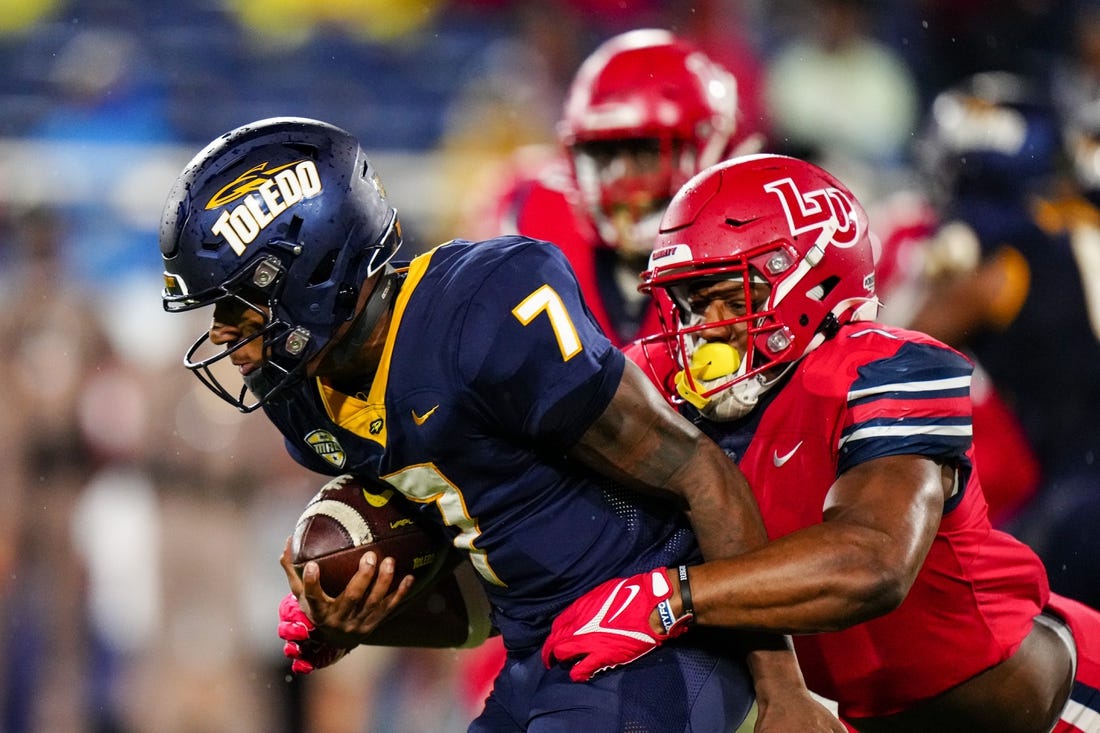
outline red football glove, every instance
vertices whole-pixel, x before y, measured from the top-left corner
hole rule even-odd
[[[668,602],[672,591],[665,568],[660,568],[631,577],[609,580],[581,596],[556,618],[542,651],[542,660],[548,668],[556,661],[577,660],[570,670],[570,677],[577,682],[589,680],[596,673],[631,662],[686,631],[691,620],[691,614],[675,618]],[[655,608],[659,610],[665,633],[653,633],[649,619]]]
[[[349,650],[310,636],[316,627],[303,611],[293,593],[289,593],[280,601],[278,634],[286,643],[283,650],[284,655],[292,660],[291,668],[292,672],[303,675],[334,663],[344,656]]]

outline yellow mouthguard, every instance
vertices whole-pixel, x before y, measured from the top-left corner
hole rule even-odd
[[[698,384],[715,380],[735,373],[740,366],[741,358],[739,352],[728,344],[719,342],[708,342],[696,349],[692,356],[690,367],[692,380]],[[702,409],[710,400],[692,389],[683,369],[675,375],[675,384],[677,392],[681,397],[698,409]]]

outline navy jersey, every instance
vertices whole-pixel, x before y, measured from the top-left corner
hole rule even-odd
[[[1077,232],[1037,220],[1027,206],[1008,204],[996,200],[974,198],[957,201],[954,216],[972,227],[982,247],[982,257],[1007,256],[1010,267],[1013,296],[1019,299],[1019,308],[1002,327],[976,334],[969,345],[1019,418],[1038,456],[1047,481],[1081,470],[1095,478],[1100,461],[1091,459],[1100,445],[1100,421],[1096,417],[1096,406],[1100,404],[1100,380],[1096,376],[1100,357],[1100,319],[1089,311],[1085,284],[1098,278],[1077,250],[1082,247],[1095,250],[1096,241],[1077,242],[1087,229]],[[1054,222],[1061,221],[1053,207],[1046,215]]]
[[[377,473],[443,525],[457,548],[469,553],[494,606],[494,621],[510,649],[539,646],[554,615],[582,593],[603,580],[698,558],[698,549],[685,517],[665,502],[623,488],[569,459],[566,452],[609,404],[621,378],[625,358],[604,335],[583,302],[574,273],[558,247],[524,237],[503,237],[482,242],[453,241],[413,260],[404,275],[378,371],[357,395],[340,394],[321,380],[309,380],[264,410],[284,434],[290,454],[311,469],[331,473]]]

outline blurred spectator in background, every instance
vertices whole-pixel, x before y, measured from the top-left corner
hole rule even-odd
[[[15,34],[24,32],[56,9],[58,5],[62,4],[63,0],[7,0],[4,5],[4,12],[0,13],[0,34]]]
[[[102,142],[160,142],[174,138],[164,112],[163,90],[150,72],[150,61],[138,36],[114,27],[88,28],[74,35],[62,48],[52,64],[48,77],[55,89],[55,98],[60,102],[38,124],[35,134],[55,141]]]
[[[939,174],[942,222],[928,255],[928,294],[910,325],[954,346],[971,350],[1019,419],[1039,461],[1040,485],[1033,498],[1005,526],[1034,547],[1048,568],[1052,590],[1100,607],[1100,563],[1100,421],[1095,406],[1100,404],[1100,384],[1095,367],[1100,361],[1100,319],[1100,300],[1097,293],[1096,249],[1100,239],[1095,208],[1060,196],[1056,185],[1063,158],[1062,131],[1049,96],[1026,76],[984,71],[939,94],[932,106],[927,168]]]
[[[69,526],[79,492],[95,461],[74,408],[106,345],[95,315],[83,306],[78,293],[56,288],[60,243],[66,224],[50,210],[38,209],[16,213],[4,243],[7,255],[1,284],[0,334],[10,357],[0,361],[0,384],[4,384],[4,434],[12,439],[5,449],[5,502],[14,513],[5,516],[4,550],[5,572],[0,585],[4,595],[3,637],[3,726],[8,733],[42,730],[75,730],[87,708],[85,693],[88,648],[82,613],[85,607],[85,571],[69,540]]]
[[[485,205],[485,192],[499,185],[501,178],[527,170],[528,165],[541,166],[546,147],[554,141],[561,100],[573,74],[588,48],[589,32],[584,28],[582,18],[571,9],[554,3],[521,4],[515,6],[516,34],[490,45],[480,57],[478,67],[447,108],[444,131],[439,147],[441,162],[439,178],[446,189],[441,199],[445,206],[431,241],[441,241],[455,235],[479,240],[479,234],[495,231],[495,224],[487,224],[480,208]]]
[[[1072,122],[1072,118],[1091,103],[1100,98],[1100,3],[1086,2],[1081,4],[1073,15],[1072,33],[1065,51],[1052,56],[1051,85],[1053,101],[1062,118]]]
[[[910,139],[919,118],[919,95],[915,76],[897,51],[872,35],[875,6],[870,0],[814,0],[803,9],[793,36],[783,40],[766,61],[766,98],[774,127],[774,150],[815,160],[851,184],[859,199],[871,203],[891,181],[888,176],[904,165]]]
[[[938,93],[972,75],[991,70],[1001,70],[1043,80],[1049,74],[1051,61],[1062,53],[1074,26],[1076,9],[1088,7],[1095,0],[902,0],[889,3],[897,15],[904,17],[907,24],[898,38],[898,50],[905,54],[918,77],[925,109]]]
[[[39,120],[30,133],[32,138],[48,144],[37,163],[54,197],[68,204],[70,224],[61,245],[59,276],[89,282],[117,278],[142,266],[144,245],[155,230],[156,219],[142,219],[133,206],[132,178],[122,173],[134,168],[142,146],[168,142],[175,137],[166,115],[166,99],[149,62],[142,41],[137,35],[111,27],[92,27],[74,34],[59,50],[47,77],[55,92],[55,105]]]
[[[412,33],[430,25],[446,0],[359,0],[352,2],[337,0],[286,0],[258,3],[245,0],[226,0],[225,5],[257,41],[284,48],[298,46],[315,35],[327,31],[348,35],[365,42],[386,43],[400,41]]]

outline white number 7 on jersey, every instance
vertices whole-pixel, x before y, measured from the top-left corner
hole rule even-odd
[[[526,327],[540,313],[545,311],[548,317],[564,361],[567,361],[583,349],[574,325],[559,295],[548,284],[544,284],[528,296],[512,310],[513,315]]]

